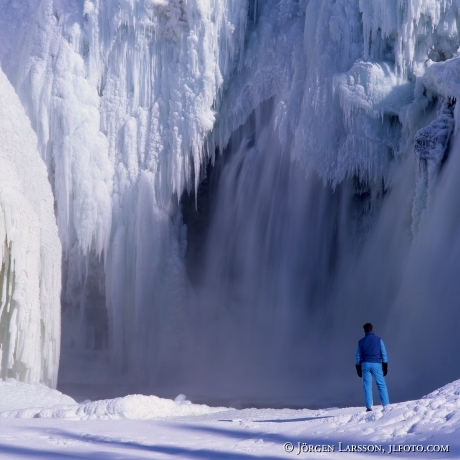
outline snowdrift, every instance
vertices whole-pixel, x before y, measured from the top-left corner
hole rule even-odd
[[[62,418],[74,420],[117,420],[121,419],[142,420],[164,417],[189,416],[199,416],[229,410],[222,407],[210,407],[206,405],[198,405],[179,397],[175,401],[154,396],[138,395],[129,395],[125,397],[77,404],[70,398],[57,392],[53,392],[48,399],[49,403],[54,397],[54,404],[50,407],[35,407],[1,412],[0,417],[29,418]],[[21,393],[30,395],[36,392],[36,401],[40,398],[44,391],[42,386],[29,387],[27,392],[24,387],[20,387]],[[0,401],[2,398],[2,389],[0,385]],[[35,401],[30,396],[29,401]]]
[[[0,412],[22,409],[46,407],[58,405],[67,405],[76,404],[76,401],[70,397],[39,383],[29,383],[20,382],[14,379],[7,379],[4,381],[0,381]]]

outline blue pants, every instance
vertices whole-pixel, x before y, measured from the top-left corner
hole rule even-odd
[[[379,393],[381,402],[383,406],[384,406],[390,403],[385,378],[383,375],[382,367],[382,363],[362,362],[362,374],[364,389],[365,400],[366,404],[366,408],[372,408],[373,403],[372,380],[372,375],[375,378]]]

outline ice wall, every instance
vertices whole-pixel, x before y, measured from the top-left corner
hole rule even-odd
[[[27,382],[41,382],[52,387],[56,387],[60,349],[61,248],[53,208],[54,200],[47,177],[46,167],[38,153],[37,140],[26,114],[12,86],[0,68],[0,238],[1,244],[0,255],[1,265],[0,280],[0,378],[15,378]]]
[[[205,145],[206,137],[213,127],[224,81],[229,76],[243,42],[248,6],[243,0],[215,1],[104,1],[92,0],[65,2],[42,0],[36,9],[13,2],[6,11],[12,20],[22,15],[31,20],[31,26],[15,43],[10,40],[4,54],[9,77],[15,85],[38,137],[40,151],[47,166],[56,201],[56,216],[64,252],[63,324],[65,347],[98,349],[110,347],[113,360],[119,369],[151,375],[155,366],[144,363],[161,360],[162,348],[174,347],[168,337],[177,333],[177,308],[183,308],[187,282],[183,265],[185,232],[178,209],[179,198],[184,189],[192,189],[200,180],[202,166],[209,154]]]

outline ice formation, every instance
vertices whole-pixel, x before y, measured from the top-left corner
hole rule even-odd
[[[455,122],[453,113],[455,105],[454,101],[445,101],[437,118],[427,126],[419,130],[416,134],[414,140],[415,142],[414,149],[417,156],[419,175],[414,200],[414,206],[412,215],[413,219],[412,228],[415,234],[426,212],[427,203],[430,192],[433,188],[442,165],[451,135],[453,131]]]
[[[4,73],[0,70],[0,237],[1,244],[0,257],[2,263],[0,275],[0,378],[14,378],[28,382],[39,381],[51,386],[56,386],[60,347],[61,248],[53,208],[54,200],[48,181],[46,167],[39,155],[37,147],[37,139],[18,97]]]
[[[44,0],[35,13],[35,21],[18,44],[9,45],[20,57],[19,62],[7,59],[10,78],[14,81],[38,136],[40,150],[47,165],[56,201],[56,215],[64,252],[64,323],[69,325],[65,336],[66,344],[77,347],[106,348],[109,341],[114,360],[120,368],[133,365],[138,371],[150,372],[144,364],[174,330],[175,304],[182,302],[186,282],[183,268],[184,232],[178,213],[178,195],[201,179],[200,171],[207,151],[203,142],[213,126],[224,80],[228,77],[244,39],[245,3],[236,0],[201,2],[114,1],[106,2],[88,0],[78,4]],[[11,8],[11,16],[20,13]]]
[[[268,395],[295,380],[294,367],[305,380],[327,357],[344,369],[342,352],[322,344],[324,331],[334,330],[338,342],[354,347],[346,333],[373,314],[396,344],[402,329],[389,327],[416,316],[426,334],[440,298],[447,305],[437,317],[456,325],[454,303],[456,262],[449,257],[456,246],[455,220],[457,125],[460,107],[454,104],[458,96],[459,0],[309,0],[293,1],[195,0],[190,2],[145,0],[63,2],[46,0],[2,5],[2,25],[17,33],[17,41],[3,34],[2,64],[29,115],[55,196],[57,224],[64,251],[63,306],[64,350],[108,349],[115,371],[159,385],[195,378],[215,389],[233,391],[235,377],[248,393],[264,383]],[[209,158],[213,164],[215,150],[225,153],[213,170],[218,185],[209,192],[213,203],[199,265],[185,267],[191,232],[183,223],[181,194],[199,188]],[[413,344],[415,329],[401,342],[410,347],[406,363],[402,357],[397,365],[411,369],[407,376],[426,375]],[[443,260],[442,276],[433,272],[433,260]],[[299,382],[298,392],[319,390],[314,378],[306,391]],[[320,388],[325,395],[334,385],[333,380]],[[443,244],[435,245],[442,234],[452,245]],[[427,280],[422,289],[417,284],[420,277]]]

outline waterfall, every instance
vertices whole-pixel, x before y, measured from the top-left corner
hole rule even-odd
[[[276,404],[277,400],[299,405],[309,399],[310,403],[319,404],[315,397],[311,397],[316,379],[311,372],[322,367],[321,348],[317,344],[332,315],[326,308],[341,259],[357,247],[365,216],[353,220],[349,217],[351,211],[361,212],[365,206],[361,203],[354,206],[353,200],[360,200],[359,182],[348,181],[334,190],[315,177],[307,178],[280,145],[278,132],[274,127],[273,101],[268,101],[255,110],[246,123],[231,138],[227,149],[210,174],[210,216],[205,241],[195,250],[194,263],[188,271],[199,269],[194,285],[196,293],[195,310],[190,326],[196,335],[194,351],[186,358],[194,363],[194,374],[187,377],[215,398],[230,397],[233,404],[256,402],[260,404]]]

